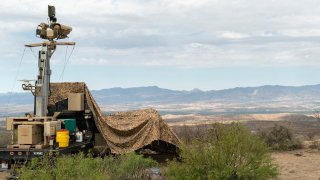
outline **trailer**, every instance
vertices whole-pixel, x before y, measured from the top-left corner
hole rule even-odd
[[[7,130],[11,132],[11,141],[8,145],[4,147],[0,147],[0,162],[3,169],[10,169],[13,165],[46,155],[50,154],[56,155],[71,154],[81,152],[88,153],[94,146],[95,129],[91,129],[86,126],[83,126],[81,122],[84,122],[91,119],[92,117],[90,113],[84,111],[82,112],[73,112],[65,111],[55,114],[58,116],[47,117],[43,118],[35,117],[31,118],[23,117],[13,117],[7,118]],[[67,147],[60,147],[56,139],[56,134],[52,132],[62,129],[69,129],[67,121],[72,121],[75,120],[74,128],[74,133],[70,133],[69,138],[69,143]],[[22,126],[33,127],[37,127],[40,134],[28,134],[31,136],[38,136],[38,141],[33,144],[26,144],[26,139],[19,140],[19,136],[24,135],[20,133],[18,128]],[[82,132],[81,136],[76,135],[77,132]],[[78,115],[83,114],[83,118]],[[59,128],[55,127],[59,125]]]
[[[89,139],[88,139],[84,142],[77,142],[73,143],[67,148],[63,149],[47,147],[47,148],[38,149],[35,147],[21,147],[17,146],[7,147],[0,148],[0,158],[2,162],[2,166],[6,167],[10,170],[11,166],[17,163],[20,161],[24,162],[32,159],[33,158],[38,158],[49,154],[60,155],[71,154],[81,152],[87,153],[93,148],[93,144],[91,140]]]

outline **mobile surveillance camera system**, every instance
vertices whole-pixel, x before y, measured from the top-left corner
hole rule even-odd
[[[38,55],[38,73],[35,80],[22,80],[22,89],[31,92],[34,96],[34,113],[28,113],[24,116],[18,117],[7,117],[6,129],[11,132],[11,140],[6,147],[0,146],[0,167],[11,167],[16,168],[15,164],[22,162],[24,163],[35,157],[40,157],[48,153],[70,154],[81,151],[88,152],[93,146],[92,132],[94,132],[93,120],[91,111],[83,107],[84,101],[84,94],[80,93],[69,93],[67,98],[55,103],[54,108],[50,107],[49,102],[49,97],[53,95],[50,90],[50,81],[51,73],[50,64],[51,58],[55,51],[58,45],[75,45],[75,42],[62,42],[58,40],[67,38],[72,30],[69,26],[63,25],[57,21],[55,10],[55,6],[48,6],[48,24],[44,23],[40,23],[36,30],[36,35],[43,40],[43,42],[25,45],[27,48],[40,47]],[[61,147],[57,139],[57,135],[58,130],[70,128],[70,134],[64,138],[68,138],[68,145]],[[86,133],[82,137],[81,141],[76,141],[76,135],[81,131]],[[69,100],[72,105],[77,106],[75,108],[64,107],[69,105]],[[76,125],[80,129],[76,130]],[[91,124],[87,126],[88,121]]]

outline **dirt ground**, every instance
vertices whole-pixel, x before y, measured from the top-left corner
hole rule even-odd
[[[4,172],[0,172],[0,180],[5,180],[6,178],[6,174],[8,173]]]
[[[300,150],[285,152],[276,152],[272,153],[272,157],[274,158],[274,162],[279,166],[280,172],[279,179],[286,180],[299,180],[303,179],[308,180],[316,180],[320,179],[320,152],[316,150],[310,150],[306,149],[304,150]]]

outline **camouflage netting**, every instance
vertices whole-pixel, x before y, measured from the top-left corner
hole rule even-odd
[[[85,93],[85,105],[92,111],[96,125],[106,142],[112,153],[119,154],[130,152],[140,149],[150,144],[155,141],[162,141],[177,146],[180,142],[176,135],[164,121],[156,110],[152,109],[139,110],[127,112],[120,112],[113,115],[104,115],[87,87],[85,83],[52,83],[50,88],[51,92],[49,99],[49,106],[54,106],[57,102],[62,101],[68,98],[68,93]]]

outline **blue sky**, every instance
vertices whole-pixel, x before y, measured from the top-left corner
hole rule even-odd
[[[156,86],[178,90],[198,88],[204,90],[266,85],[291,85],[296,86],[320,83],[320,13],[320,1],[314,0],[299,1],[295,0],[232,0],[227,1],[217,0],[121,0],[79,0],[75,1],[51,0],[36,1],[32,0],[4,0],[0,7],[0,57],[1,61],[0,72],[0,92],[20,91],[20,83],[14,81],[17,73],[18,67],[25,44],[42,41],[35,37],[35,28],[41,22],[45,22],[47,17],[47,5],[51,4],[56,6],[58,22],[74,27],[68,41],[76,41],[77,45],[67,65],[62,80],[60,76],[65,63],[65,54],[69,55],[72,48],[60,47],[52,59],[52,81],[85,81],[91,89],[98,89],[116,87]],[[39,49],[31,51],[27,47],[17,79],[35,79],[37,72],[37,60],[34,56]]]

